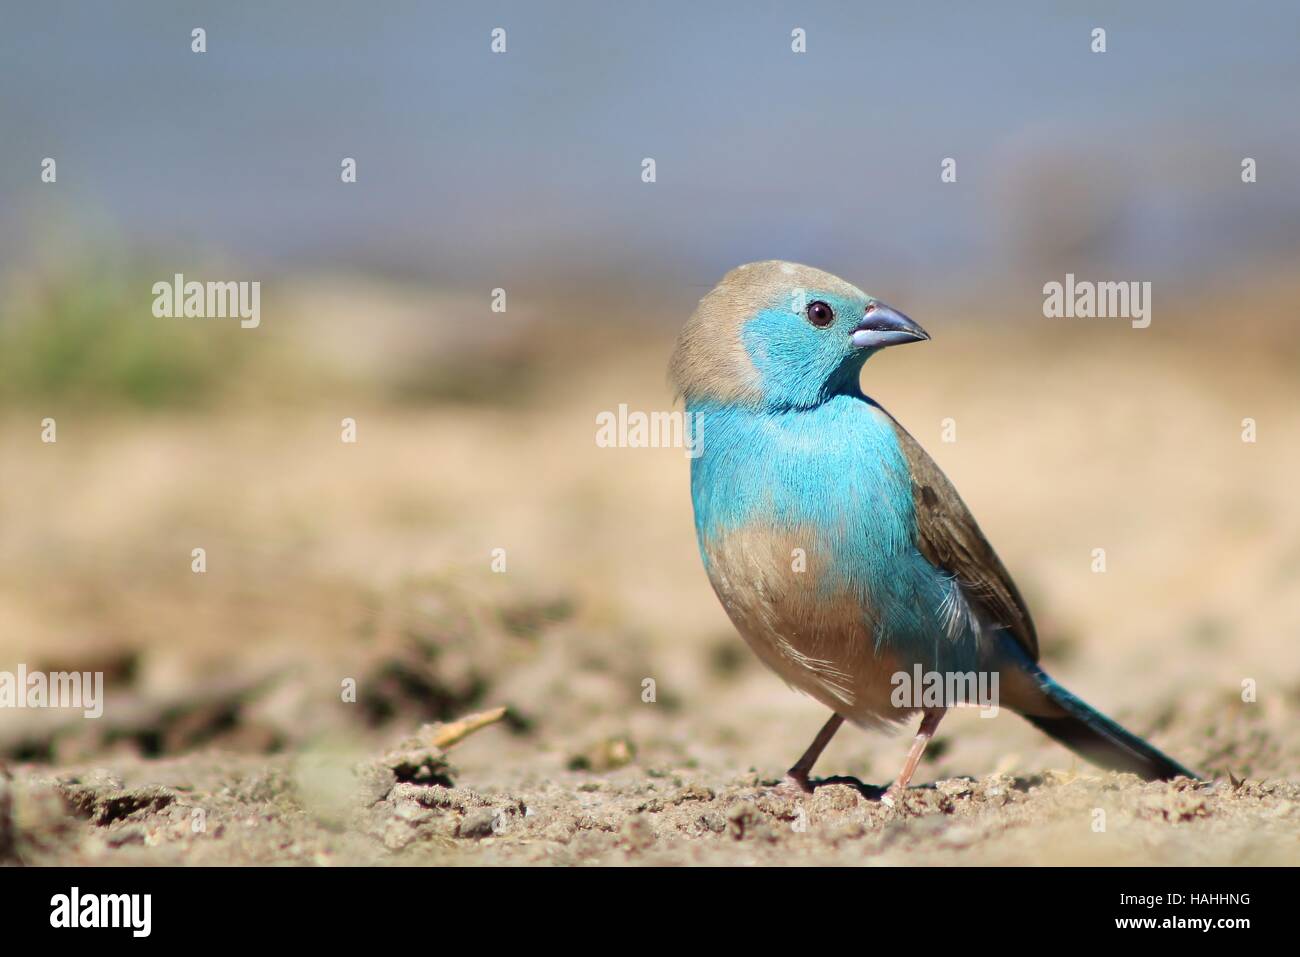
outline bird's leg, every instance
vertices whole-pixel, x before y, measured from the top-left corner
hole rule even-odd
[[[929,741],[934,734],[942,718],[946,712],[947,708],[925,709],[917,734],[910,748],[904,765],[895,783],[896,788],[906,789]]]
[[[833,714],[819,732],[816,737],[794,766],[790,768],[777,790],[804,793],[811,793],[813,789],[810,784],[809,777],[813,767],[825,748],[843,723],[844,719],[840,714]]]

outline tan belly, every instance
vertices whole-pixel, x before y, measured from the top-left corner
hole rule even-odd
[[[757,656],[791,686],[806,693],[844,717],[860,725],[879,726],[905,720],[914,710],[898,709],[891,704],[892,676],[905,668],[887,652],[876,654],[869,615],[855,595],[828,596],[819,590],[819,559],[815,536],[794,531],[777,536],[739,531],[713,543],[708,551],[710,580],[731,620]]]

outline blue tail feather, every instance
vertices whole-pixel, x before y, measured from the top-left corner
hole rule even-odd
[[[1063,687],[1033,663],[1026,666],[1047,698],[1066,713],[1062,716],[1023,715],[1028,721],[1075,753],[1100,766],[1113,770],[1132,773],[1147,780],[1169,780],[1181,776],[1199,781],[1198,775],[1095,709]]]
[[[1095,709],[1066,689],[1040,668],[1020,643],[1004,632],[999,632],[995,648],[1002,668],[1016,668],[1032,680],[1036,700],[1026,700],[1013,707],[1028,721],[1073,752],[1099,766],[1113,770],[1132,773],[1146,780],[1170,780],[1179,776],[1199,781],[1199,776]],[[1054,706],[1044,715],[1043,702]]]

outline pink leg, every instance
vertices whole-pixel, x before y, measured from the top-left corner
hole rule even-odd
[[[920,726],[909,751],[904,765],[894,785],[901,790],[907,787],[929,741],[934,734],[942,718],[946,712],[946,708],[924,710]]]
[[[809,782],[809,777],[813,767],[825,748],[843,723],[844,718],[838,714],[833,714],[820,731],[812,743],[794,766],[790,768],[777,790],[801,793],[812,793],[812,788]]]

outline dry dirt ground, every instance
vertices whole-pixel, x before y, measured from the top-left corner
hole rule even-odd
[[[0,422],[0,668],[103,670],[108,699],[97,721],[49,710],[0,713],[0,860],[28,864],[629,864],[1300,863],[1300,500],[1294,493],[1300,426],[1294,335],[1225,345],[1208,331],[1173,342],[1118,329],[1050,347],[987,329],[951,329],[930,343],[868,365],[867,388],[911,428],[953,478],[1025,592],[1039,623],[1046,667],[1068,687],[1211,779],[1151,785],[1086,767],[1012,715],[949,717],[908,793],[885,799],[872,787],[830,782],[802,802],[778,798],[770,788],[826,717],[751,660],[711,594],[692,541],[685,459],[677,449],[597,449],[594,416],[602,410],[667,408],[666,337],[649,338],[512,403],[418,406],[321,400],[269,410],[250,398],[212,413],[135,415],[61,411],[57,445],[40,445],[31,415],[15,412]],[[831,745],[816,770],[880,785],[895,774],[907,741],[847,728]],[[506,716],[441,750],[436,725],[500,705]],[[342,417],[358,419],[359,442],[339,442]],[[192,548],[207,549],[207,573],[191,573]],[[1241,442],[1242,418],[1257,420],[1259,441]],[[956,419],[957,442],[939,441],[944,418]],[[1106,551],[1106,572],[1092,571],[1096,548]]]

